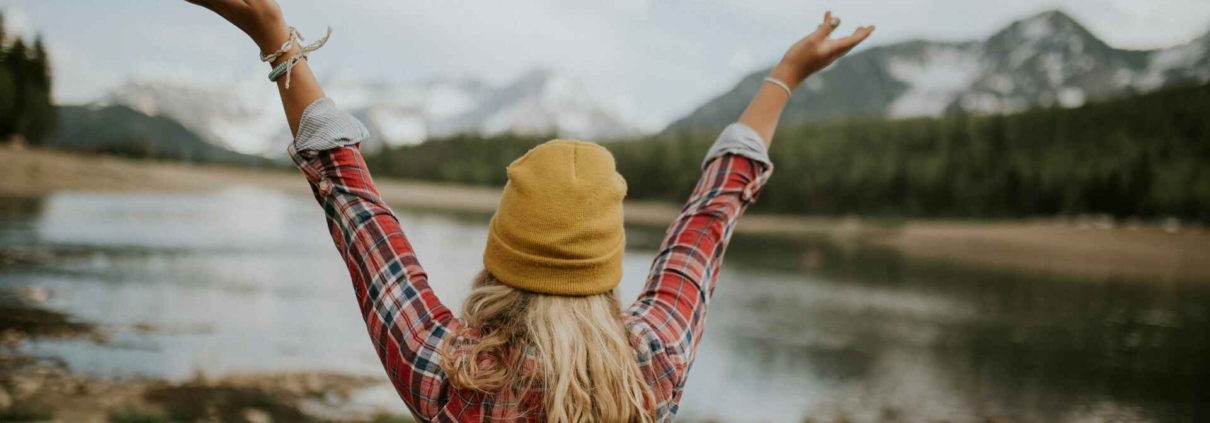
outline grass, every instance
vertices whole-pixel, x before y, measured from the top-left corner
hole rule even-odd
[[[53,414],[49,411],[24,408],[20,406],[16,407],[8,410],[0,411],[0,422],[31,422],[52,420]]]
[[[111,414],[109,418],[109,423],[166,423],[170,421],[159,413],[152,413],[131,408],[119,412]]]

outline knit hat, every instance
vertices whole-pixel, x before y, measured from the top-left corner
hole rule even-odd
[[[622,277],[622,260],[625,244],[622,201],[628,189],[624,178],[616,172],[614,159],[610,152],[597,144],[579,141],[553,140],[536,147],[512,163],[507,169],[509,178],[490,226],[484,258],[484,266],[500,282],[520,290],[551,295],[588,296],[608,292],[617,286]]]

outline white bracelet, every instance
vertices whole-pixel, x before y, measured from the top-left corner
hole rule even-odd
[[[763,82],[771,83],[780,87],[786,92],[788,97],[792,97],[793,92],[787,84],[775,78],[771,77],[766,77]]]
[[[264,62],[269,63],[274,61],[291,50],[295,40],[301,38],[294,27],[289,27],[289,33],[288,40],[284,42],[280,48],[273,53],[261,56],[261,61]]]

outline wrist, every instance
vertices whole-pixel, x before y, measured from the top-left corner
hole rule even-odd
[[[769,76],[787,84],[792,91],[798,87],[808,75],[799,72],[795,67],[787,65],[783,63],[780,63],[771,71]]]
[[[252,38],[259,48],[261,56],[267,55],[276,52],[282,47],[284,43],[290,40],[290,28],[283,22],[279,22],[268,26],[256,36]]]

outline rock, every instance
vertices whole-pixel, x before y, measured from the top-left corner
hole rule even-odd
[[[263,410],[250,408],[243,410],[243,418],[249,423],[272,423],[273,421],[272,416]]]
[[[103,345],[111,343],[113,338],[112,334],[107,330],[103,329],[99,329],[89,334],[89,339],[94,343]]]
[[[316,394],[321,393],[325,390],[323,381],[321,377],[314,373],[308,373],[303,376],[304,379],[303,383],[307,394]]]
[[[3,386],[0,386],[0,410],[6,410],[12,406],[13,400],[9,393],[5,390]]]
[[[46,287],[34,285],[36,286],[28,286],[20,288],[17,293],[20,299],[35,305],[39,305],[48,301],[51,297],[51,291]]]
[[[42,382],[33,378],[19,375],[15,375],[10,378],[11,385],[13,390],[12,395],[15,399],[19,400],[27,398],[38,392],[42,386]]]
[[[0,334],[0,346],[11,348],[14,348],[20,345],[28,336],[26,333],[16,329],[9,329]]]

